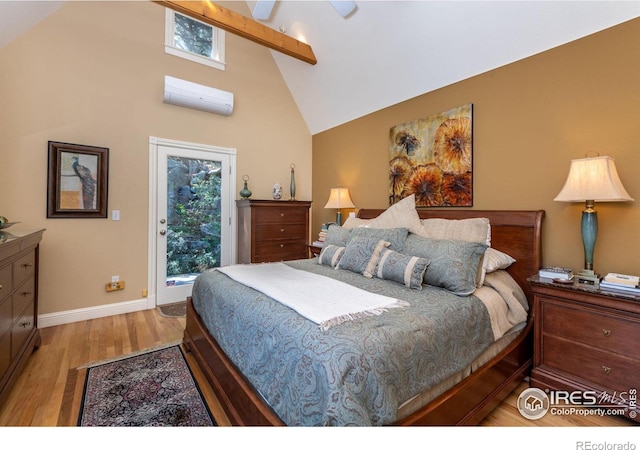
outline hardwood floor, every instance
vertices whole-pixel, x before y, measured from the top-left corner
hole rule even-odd
[[[80,366],[168,344],[181,342],[186,318],[164,318],[154,309],[40,329],[42,341],[40,348],[33,353],[25,369],[0,408],[0,426],[42,426],[49,427],[75,422],[68,415],[72,407],[69,403],[72,392],[66,392],[75,385],[75,373]],[[188,360],[214,415],[220,425],[225,425],[226,420],[215,398],[207,388],[205,378],[187,354]]]
[[[41,329],[42,343],[39,349],[32,354],[26,367],[0,409],[0,426],[40,426],[51,427],[75,422],[70,417],[72,392],[75,382],[75,373],[80,366],[164,345],[181,341],[185,323],[184,318],[165,318],[154,309]],[[490,427],[514,427],[555,426],[559,427],[602,426],[633,426],[633,422],[623,418],[573,415],[559,417],[548,414],[540,420],[532,421],[521,416],[516,407],[517,396],[528,386],[524,382],[496,409],[481,424]],[[229,425],[226,417],[194,361],[187,355],[187,359],[216,420],[219,426]]]

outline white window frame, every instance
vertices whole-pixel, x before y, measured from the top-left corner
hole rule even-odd
[[[177,12],[169,8],[165,8],[165,52],[169,54],[224,71],[226,67],[225,56],[225,31],[219,28]],[[174,34],[175,14],[179,14],[183,15],[212,28],[213,35],[212,56],[207,57],[178,48],[174,46]]]

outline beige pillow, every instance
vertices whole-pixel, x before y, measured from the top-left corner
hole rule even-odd
[[[358,227],[366,227],[370,223],[371,219],[361,219],[356,217],[352,217],[350,215],[342,226],[342,228],[346,229],[350,229]]]
[[[452,240],[460,240],[464,241],[484,243],[491,246],[491,232],[489,218],[451,219],[432,218],[434,219],[425,219],[421,222],[424,229],[422,235],[431,239]]]
[[[517,261],[514,258],[507,254],[498,250],[488,247],[485,252],[483,262],[481,266],[481,272],[478,281],[478,286],[482,286],[484,283],[485,277],[487,273],[491,273],[502,269],[506,269],[511,265]]]
[[[415,207],[415,195],[412,194],[391,206],[376,218],[369,220],[365,227],[382,229],[395,228],[406,228],[411,232],[417,234],[423,234],[424,232],[418,213]]]
[[[485,253],[485,259],[484,264],[487,274],[501,269],[507,269],[511,265],[517,261],[514,258],[507,254],[493,248],[488,248]]]

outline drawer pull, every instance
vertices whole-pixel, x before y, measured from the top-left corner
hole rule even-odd
[[[23,322],[19,325],[21,326],[25,328],[26,328],[31,325],[31,322],[30,321],[26,321],[24,322]]]
[[[280,248],[284,248],[284,244],[280,244]]]
[[[3,285],[1,283],[0,286],[0,290],[3,289]]]
[[[28,269],[32,267],[34,265],[31,263],[22,263],[20,267],[24,269]]]
[[[283,213],[281,213],[281,217],[284,217],[286,215]]]
[[[31,295],[33,293],[30,291],[24,291],[19,294],[25,297],[27,297]]]
[[[606,329],[602,329],[603,335],[607,337],[609,337],[611,334],[611,330]]]
[[[611,372],[611,368],[603,365],[602,368],[605,374],[609,374]]]
[[[283,228],[280,229],[281,233],[282,233],[286,230]]]

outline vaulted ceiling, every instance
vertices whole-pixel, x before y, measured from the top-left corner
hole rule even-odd
[[[547,50],[640,16],[640,1],[404,1],[356,0],[357,9],[347,17],[341,17],[327,0],[301,1],[277,1],[269,18],[259,22],[311,45],[318,62],[312,65],[271,49],[273,56],[312,134],[317,133],[394,104]],[[64,2],[0,1],[0,47],[56,10]],[[232,5],[233,9],[250,16],[256,1],[247,1],[242,4]]]

